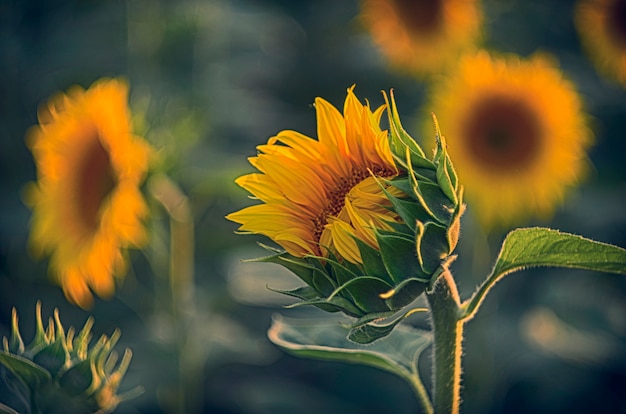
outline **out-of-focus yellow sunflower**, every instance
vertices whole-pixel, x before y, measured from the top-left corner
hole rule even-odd
[[[361,0],[360,19],[369,30],[376,44],[392,66],[421,76],[439,72],[455,61],[461,53],[476,44],[480,37],[483,16],[479,0],[426,0],[422,1],[402,0]]]
[[[534,216],[547,218],[563,198],[567,188],[577,183],[587,165],[586,150],[593,140],[581,100],[574,87],[546,55],[537,55],[526,61],[514,56],[496,58],[483,51],[463,58],[460,62],[457,71],[433,86],[431,99],[426,109],[435,113],[441,125],[445,125],[450,155],[465,186],[470,207],[487,228],[507,226]],[[429,134],[433,126],[429,121],[426,130]]]
[[[622,85],[626,87],[626,0],[583,0],[578,3],[575,9],[575,22],[583,45],[591,59],[600,72],[619,81]]]
[[[296,257],[308,255],[325,256],[329,253],[328,249],[353,263],[362,262],[354,236],[377,248],[374,228],[392,230],[390,223],[400,220],[398,215],[388,208],[392,206],[375,177],[391,178],[398,174],[389,146],[387,132],[380,129],[380,118],[386,106],[381,106],[373,112],[354,95],[352,86],[348,91],[342,114],[322,97],[315,100],[318,141],[294,131],[286,130],[269,139],[268,143],[257,147],[259,154],[248,161],[260,172],[239,177],[235,182],[262,202],[228,215],[228,219],[241,224],[240,231],[265,235]],[[399,195],[399,190],[388,186],[389,193]]]
[[[28,131],[26,141],[33,154],[37,169],[37,182],[29,185],[25,193],[26,201],[33,209],[30,244],[36,255],[50,254],[50,271],[62,287],[68,300],[82,307],[89,307],[93,300],[90,289],[103,298],[111,296],[115,288],[115,278],[125,275],[126,263],[122,248],[140,246],[145,242],[146,236],[142,220],[147,213],[147,208],[139,188],[147,172],[150,149],[145,141],[131,133],[129,111],[127,106],[128,86],[124,81],[104,79],[95,83],[86,91],[79,87],[71,88],[67,94],[59,94],[38,112],[39,124]]]

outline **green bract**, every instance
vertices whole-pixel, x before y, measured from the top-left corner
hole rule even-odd
[[[452,254],[457,244],[460,226],[460,218],[464,210],[462,186],[458,182],[457,174],[447,153],[444,139],[435,123],[435,129],[437,145],[432,158],[428,158],[417,143],[402,127],[394,99],[391,93],[391,101],[385,96],[388,106],[390,147],[400,173],[397,177],[383,182],[402,191],[404,196],[398,197],[386,192],[381,178],[381,186],[401,220],[393,225],[393,231],[376,230],[379,250],[360,240],[356,240],[363,264],[354,264],[335,256],[325,257],[312,256],[297,258],[283,251],[269,248],[275,254],[254,261],[277,263],[294,272],[307,285],[294,290],[280,292],[303,300],[291,306],[312,305],[329,312],[341,311],[350,316],[360,318],[352,326],[348,337],[355,342],[367,343],[387,335],[403,319],[415,310],[406,311],[384,324],[374,323],[397,314],[426,290],[454,258]]]
[[[93,319],[89,318],[80,332],[76,334],[73,327],[68,328],[67,335],[59,319],[58,309],[54,310],[54,320],[50,319],[47,329],[44,330],[41,315],[41,304],[37,302],[35,337],[30,345],[25,346],[19,332],[17,312],[13,309],[12,320],[12,330],[10,338],[3,337],[3,350],[0,350],[0,363],[10,371],[21,383],[15,390],[22,395],[22,400],[29,405],[29,413],[105,413],[113,411],[121,400],[130,398],[117,396],[117,390],[131,360],[132,353],[128,348],[118,364],[118,354],[112,350],[121,335],[117,329],[109,338],[103,334],[93,347],[89,348]]]

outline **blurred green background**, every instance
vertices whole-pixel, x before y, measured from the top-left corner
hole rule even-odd
[[[132,250],[132,268],[113,300],[98,300],[90,313],[68,304],[59,288],[49,281],[46,261],[35,261],[26,253],[30,213],[20,199],[25,183],[35,180],[35,166],[23,139],[26,129],[37,122],[37,108],[53,94],[77,83],[85,88],[100,77],[126,76],[131,86],[131,105],[149,141],[166,150],[168,173],[191,198],[196,230],[195,312],[188,316],[191,355],[197,369],[192,380],[199,413],[414,413],[418,408],[409,386],[391,375],[372,368],[294,358],[279,351],[264,337],[274,312],[295,316],[321,315],[313,309],[283,310],[289,300],[265,288],[297,284],[296,278],[271,265],[240,264],[240,260],[264,254],[255,244],[261,238],[234,235],[237,226],[223,216],[250,203],[245,192],[232,183],[237,176],[252,171],[245,158],[255,154],[255,147],[282,129],[293,129],[315,137],[314,97],[321,96],[341,108],[347,87],[356,84],[356,95],[376,107],[384,102],[380,91],[394,88],[402,118],[413,133],[429,85],[391,71],[359,22],[357,1],[225,0],[56,0],[4,0],[0,2],[0,273],[0,336],[9,335],[11,309],[16,306],[26,343],[33,337],[35,302],[42,300],[44,319],[57,307],[64,325],[81,326],[89,315],[95,316],[94,334],[110,334],[117,326],[123,333],[117,349],[132,348],[134,356],[120,392],[142,385],[144,394],[119,406],[117,413],[176,412],[174,400],[179,376],[168,305],[166,276],[150,267],[149,256]],[[626,278],[582,271],[534,269],[500,281],[466,331],[462,411],[467,413],[626,412]],[[574,2],[484,0],[485,46],[493,50],[527,56],[540,49],[556,56],[565,75],[575,82],[591,116],[597,144],[589,152],[594,168],[588,180],[572,193],[551,222],[532,222],[626,247],[626,91],[598,75],[582,50],[571,18]],[[483,235],[472,220],[470,205],[453,271],[466,298],[489,270],[504,234]],[[20,406],[0,380],[0,401]],[[152,218],[155,229],[164,229],[167,218],[157,215]],[[414,316],[407,322],[427,328],[424,316]],[[425,359],[424,376],[430,373]]]

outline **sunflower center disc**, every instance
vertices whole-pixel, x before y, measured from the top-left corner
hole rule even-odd
[[[608,16],[607,28],[611,38],[615,40],[613,41],[621,47],[626,47],[626,1],[622,0],[614,0],[610,6]]]
[[[418,34],[428,34],[435,33],[441,24],[443,11],[441,0],[397,0],[395,1],[399,14],[399,16],[411,30]]]
[[[92,142],[83,158],[78,177],[77,198],[80,202],[81,208],[79,209],[83,222],[88,228],[92,229],[98,227],[100,209],[103,203],[115,187],[116,183],[108,151],[101,144],[100,139],[96,138]]]
[[[540,130],[536,116],[523,102],[505,97],[493,96],[479,102],[467,118],[464,130],[466,135],[464,142],[466,143],[468,151],[481,165],[501,173],[514,173],[530,163],[537,155],[540,145]]]

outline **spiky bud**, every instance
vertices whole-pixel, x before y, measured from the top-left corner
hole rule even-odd
[[[34,338],[30,345],[25,346],[19,331],[17,311],[13,308],[11,334],[9,338],[3,336],[3,348],[0,352],[0,363],[12,373],[14,377],[22,386],[14,388],[23,394],[21,400],[28,404],[29,413],[107,413],[113,411],[121,401],[135,395],[137,389],[122,397],[116,393],[132,357],[132,352],[127,348],[118,364],[119,356],[113,349],[120,336],[120,331],[116,330],[110,337],[104,335],[90,348],[92,334],[93,318],[89,318],[78,335],[71,326],[66,333],[60,321],[58,309],[54,309],[54,317],[49,319],[48,327],[44,329],[41,314],[41,302],[36,304],[36,329]]]

